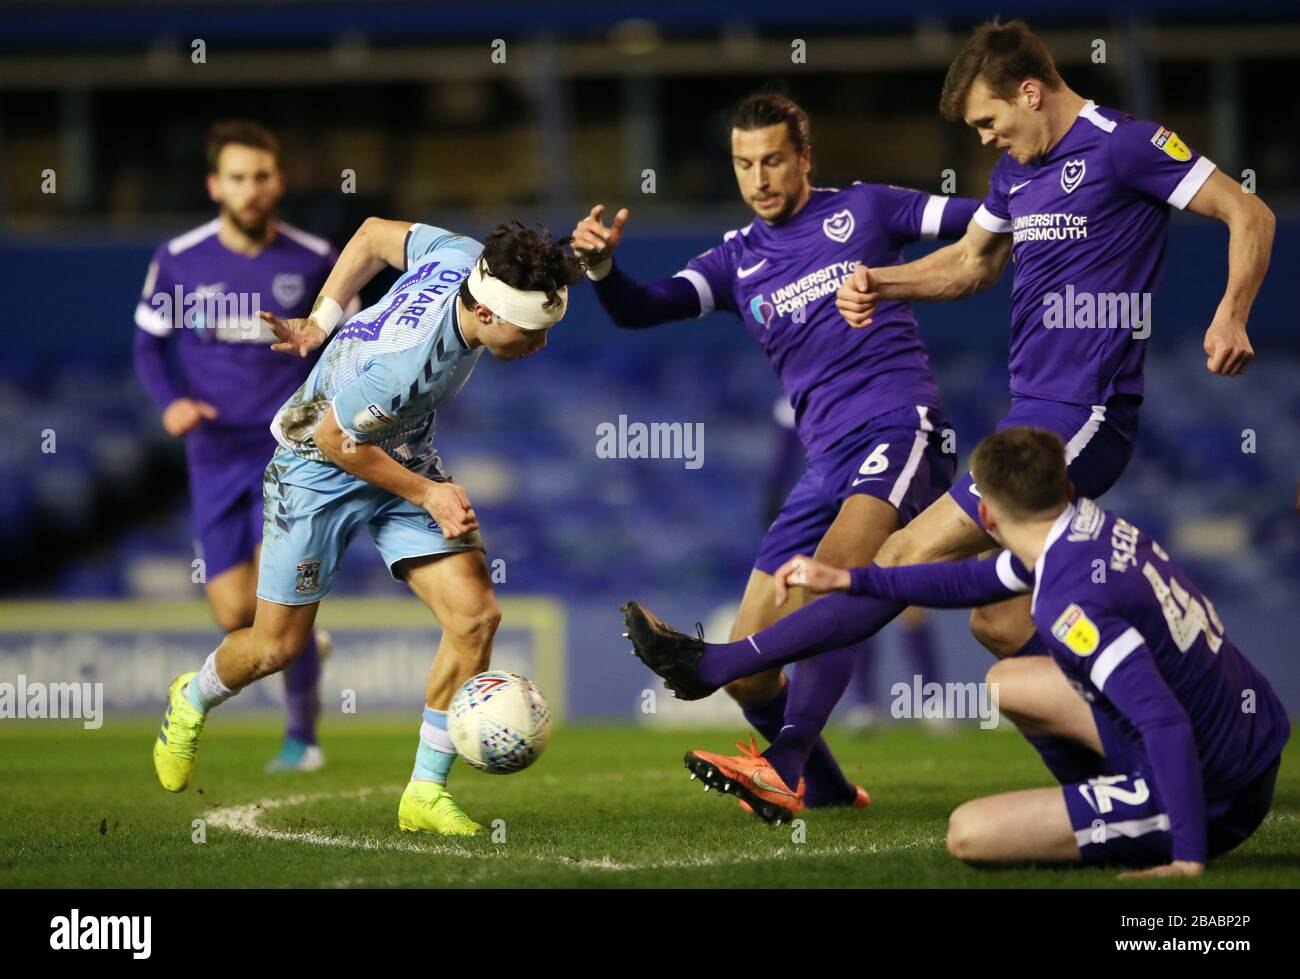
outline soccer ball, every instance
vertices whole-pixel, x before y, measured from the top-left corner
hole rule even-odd
[[[501,671],[488,671],[472,677],[456,693],[448,710],[448,733],[459,755],[473,767],[492,774],[508,774],[527,768],[541,755],[549,740],[551,728],[549,709],[538,687],[522,675]]]

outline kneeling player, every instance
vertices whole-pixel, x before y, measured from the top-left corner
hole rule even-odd
[[[1005,599],[1017,589],[1014,557],[1033,572],[1032,616],[1050,654],[1000,660],[987,675],[997,687],[999,708],[1028,736],[1058,740],[1074,749],[1072,761],[1059,752],[1053,769],[1063,787],[1017,791],[977,799],[960,806],[951,816],[947,845],[954,856],[974,864],[999,864],[1032,861],[1153,867],[1142,875],[1183,876],[1200,874],[1209,860],[1249,838],[1268,812],[1290,723],[1268,682],[1230,642],[1213,606],[1156,541],[1084,497],[1072,503],[1062,440],[1046,430],[1020,427],[990,435],[976,448],[971,465],[981,491],[980,522],[1006,551],[998,560],[845,571],[799,557],[778,571],[778,589],[797,584],[814,593],[835,590],[883,598],[959,606]]]
[[[405,272],[382,299],[341,327],[302,386],[280,410],[271,426],[280,447],[266,471],[264,535],[254,625],[231,633],[197,671],[174,680],[153,758],[162,787],[178,793],[188,786],[195,766],[197,745],[207,711],[256,680],[285,668],[302,651],[344,551],[363,526],[367,528],[395,578],[403,580],[432,610],[444,632],[425,686],[425,705],[414,771],[398,808],[401,829],[476,836],[483,829],[463,813],[444,787],[455,755],[447,731],[446,710],[457,687],[487,667],[499,616],[474,513],[462,489],[450,481],[433,446],[435,412],[464,386],[484,347],[505,361],[538,352],[567,308],[567,287],[582,275],[578,261],[546,237],[516,224],[499,227],[484,244],[425,224],[367,219],[339,257],[308,320],[282,321],[262,313],[281,341],[275,349],[304,355],[322,343],[342,317],[342,309],[386,263]]]

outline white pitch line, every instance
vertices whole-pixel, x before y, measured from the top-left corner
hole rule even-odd
[[[393,787],[367,787],[358,789],[267,798],[248,803],[214,807],[203,816],[209,826],[257,838],[332,847],[422,853],[482,860],[489,860],[518,855],[504,848],[496,852],[462,848],[454,844],[429,842],[423,843],[326,834],[312,831],[284,831],[261,826],[258,819],[261,814],[325,799],[361,799],[379,792],[393,792]],[[660,869],[686,869],[815,857],[868,856],[934,846],[943,841],[941,837],[931,836],[895,844],[842,844],[820,847],[791,843],[770,851],[718,855],[702,854],[686,857],[655,859],[634,863],[617,860],[608,855],[597,858],[578,858],[524,853],[525,858],[571,869],[620,872]],[[326,886],[343,887],[357,885],[367,878],[343,878]]]

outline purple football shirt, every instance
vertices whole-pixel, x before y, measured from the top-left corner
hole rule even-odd
[[[1086,405],[1103,404],[1114,394],[1141,395],[1146,336],[1151,331],[1151,300],[1162,279],[1170,207],[1185,208],[1215,168],[1213,162],[1191,150],[1169,129],[1088,102],[1064,137],[1043,156],[1025,165],[1003,154],[991,174],[989,193],[974,218],[988,232],[1013,235],[1014,275],[1010,345],[1011,394]]]
[[[178,375],[149,385],[156,401],[164,402],[177,395],[205,400],[216,407],[220,417],[204,424],[204,428],[265,430],[278,409],[301,385],[317,359],[314,355],[305,359],[271,351],[274,335],[255,314],[262,309],[283,318],[306,317],[337,256],[327,242],[278,221],[272,243],[254,257],[239,255],[222,244],[218,236],[219,220],[215,219],[165,243],[155,251],[135,317],[136,326],[159,339],[174,338]]]
[[[870,330],[855,330],[845,322],[835,305],[836,291],[857,265],[879,266],[901,263],[903,245],[923,238],[960,237],[974,212],[977,202],[884,185],[856,183],[845,189],[814,189],[807,204],[788,222],[774,227],[756,219],[746,227],[728,233],[721,244],[692,260],[677,276],[688,280],[698,293],[700,316],[722,309],[737,314],[768,355],[794,412],[797,430],[810,456],[815,458],[873,418],[904,407],[922,405],[942,413],[942,405],[911,306],[904,302],[882,302]]]
[[[1286,712],[1267,681],[1232,644],[1211,602],[1157,543],[1121,517],[1106,512],[1084,497],[1058,517],[1035,568],[1032,614],[1036,626],[1068,681],[1124,735],[1144,775],[1154,779],[1167,812],[1175,859],[1206,860],[1205,799],[1226,800],[1268,770],[1290,735]]]

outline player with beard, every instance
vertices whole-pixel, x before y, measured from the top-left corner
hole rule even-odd
[[[855,183],[842,189],[813,187],[811,138],[808,117],[792,100],[771,92],[745,98],[736,112],[731,132],[732,163],[740,194],[756,216],[749,225],[727,233],[718,246],[691,260],[676,276],[641,285],[612,261],[629,214],[621,209],[607,228],[599,205],[574,230],[574,249],[586,259],[597,297],[618,326],[636,329],[724,310],[738,317],[769,357],[789,403],[809,463],[761,542],[731,635],[736,640],[776,621],[785,612],[773,603],[773,574],[787,559],[807,551],[840,568],[871,560],[882,541],[945,493],[955,471],[942,404],[909,303],[883,303],[874,331],[853,330],[836,311],[834,294],[856,266],[900,263],[905,245],[924,238],[956,238],[965,231],[977,202],[878,184]],[[761,756],[753,742],[719,763],[738,775],[774,770],[786,808],[868,804],[867,794],[844,776],[820,734],[851,678],[857,650],[847,647],[797,668],[788,684],[780,668],[764,670],[725,685],[750,722],[772,744]]]
[[[286,319],[304,317],[338,257],[328,243],[274,218],[283,189],[277,137],[258,124],[234,119],[213,125],[207,139],[207,192],[220,209],[218,217],[157,247],[135,315],[134,360],[137,374],[162,413],[162,423],[171,436],[185,439],[196,546],[209,605],[220,628],[227,632],[251,626],[256,605],[257,559],[263,528],[263,472],[277,445],[268,427],[278,408],[305,380],[317,358],[292,358],[271,351],[275,335],[254,313],[263,309]],[[267,770],[313,770],[324,764],[316,734],[321,645],[329,641],[323,633],[310,636],[305,651],[284,674],[288,722],[281,750]]]

